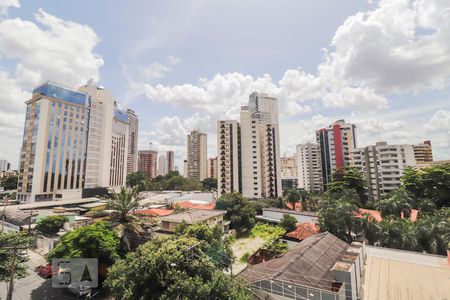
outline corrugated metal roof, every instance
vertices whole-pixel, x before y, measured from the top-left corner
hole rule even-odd
[[[248,267],[239,275],[252,283],[267,279],[286,281],[298,285],[302,285],[324,289],[328,287],[331,291],[331,283],[335,280],[330,270],[342,254],[349,246],[347,243],[339,239],[330,233],[326,232],[318,235],[312,236],[302,241],[299,246],[289,251],[277,258],[255,265]]]

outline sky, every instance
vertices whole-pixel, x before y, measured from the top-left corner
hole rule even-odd
[[[110,90],[122,108],[135,110],[139,118],[139,149],[175,150],[175,164],[182,169],[186,153],[186,135],[196,127],[208,134],[208,153],[211,158],[216,155],[216,124],[218,119],[238,119],[240,106],[247,103],[249,94],[254,91],[266,93],[279,98],[279,108],[281,153],[291,155],[298,143],[315,142],[315,131],[341,118],[356,124],[358,148],[380,141],[414,144],[431,139],[435,159],[450,159],[450,0],[321,0],[309,1],[287,0],[222,0],[108,1],[104,0],[88,1],[0,0],[0,142],[0,159],[8,159],[16,169],[23,132],[25,101],[30,98],[33,87],[49,79],[76,88],[91,79]]]

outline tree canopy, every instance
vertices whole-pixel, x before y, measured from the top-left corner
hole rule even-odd
[[[444,207],[450,207],[450,164],[440,164],[421,169],[418,169],[410,167],[405,169],[401,179],[403,188],[415,199],[428,199],[433,202],[437,209]]]
[[[5,281],[9,280],[11,273],[11,269],[13,265],[13,247],[18,247],[23,249],[16,250],[19,252],[24,250],[23,248],[29,248],[31,245],[31,237],[28,237],[25,233],[7,232],[0,232],[0,281]],[[15,262],[15,270],[14,279],[19,279],[25,277],[27,273],[27,266],[16,257]]]
[[[18,177],[16,176],[8,176],[10,177],[3,178],[1,181],[0,185],[4,187],[4,190],[13,190],[17,189],[18,181]]]
[[[281,219],[280,225],[288,232],[290,232],[296,229],[297,219],[294,217],[286,213],[285,213]]]
[[[67,217],[62,215],[52,215],[54,216],[49,216],[45,217],[38,222],[35,228],[35,229],[43,234],[51,234],[49,235],[56,234],[61,229],[63,228],[64,223],[68,221]]]
[[[118,257],[118,250],[120,241],[115,231],[112,231],[105,222],[101,221],[90,225],[81,227],[65,234],[56,245],[48,254],[48,259],[50,262],[52,258],[97,258],[100,263],[112,264]]]
[[[337,170],[333,173],[330,181],[327,186],[327,191],[330,193],[339,193],[345,190],[354,190],[358,196],[359,200],[359,206],[363,206],[367,203],[366,185],[366,181],[361,172],[357,168],[353,167],[347,167],[341,170]]]
[[[127,187],[136,188],[138,192],[146,190],[147,187],[149,183],[149,181],[146,175],[142,172],[138,171],[138,172],[131,173],[127,175],[126,179],[126,183]]]
[[[110,288],[116,299],[219,299],[235,299],[240,300],[253,299],[246,288],[235,279],[231,278],[215,266],[210,257],[206,256],[198,246],[200,241],[192,237],[183,236],[176,239],[168,238],[156,238],[138,247],[136,251],[128,253],[125,259],[118,260],[110,269],[105,285]]]
[[[252,205],[247,198],[244,198],[241,194],[237,193],[229,193],[221,196],[216,202],[216,209],[223,210],[227,210],[225,218],[230,221],[230,227],[237,230],[239,232],[249,231],[253,227],[255,223],[255,211]]]
[[[203,188],[204,189],[208,191],[215,190],[217,189],[217,178],[212,178],[213,177],[209,178],[205,178],[201,183]]]

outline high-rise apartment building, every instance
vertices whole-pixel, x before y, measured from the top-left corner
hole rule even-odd
[[[207,177],[207,135],[199,130],[193,130],[187,137],[187,177],[194,180],[201,181]]]
[[[188,178],[188,173],[187,160],[183,160],[183,176],[186,178]]]
[[[274,198],[282,195],[281,172],[278,117],[277,99],[264,94],[255,92],[250,95],[248,106],[241,107],[240,122],[232,121],[218,121],[218,164],[219,168],[218,181],[219,193],[240,191],[244,197],[257,198],[269,197]]]
[[[240,171],[241,167],[240,166],[241,161],[240,156],[240,126],[238,122],[234,120],[220,120],[217,124],[217,158],[218,172],[217,176],[218,182],[218,192],[219,196],[226,193],[241,192]]]
[[[157,151],[151,150],[142,150],[138,151],[138,170],[146,175],[148,179],[152,179],[156,177],[157,175],[157,155],[158,155]]]
[[[416,166],[416,161],[414,154],[414,149],[412,145],[389,145],[385,142],[379,142],[373,145],[362,148],[356,149],[351,153],[351,165],[359,168],[366,178],[369,198],[377,200],[390,192],[399,188],[401,184],[400,178],[402,177],[404,169],[409,166]]]
[[[86,156],[87,148],[90,100],[87,94],[73,90],[51,82],[46,82],[33,90],[32,98],[26,102],[27,106],[22,147],[19,162],[19,171],[17,199],[23,202],[31,202],[43,200],[53,200],[63,198],[72,198],[81,197],[81,192],[85,185],[86,171]]]
[[[89,95],[91,102],[89,125],[89,141],[87,151],[86,178],[86,188],[90,189],[110,187],[116,187],[125,185],[127,171],[129,139],[129,114],[119,109],[110,91],[89,82],[78,90]]]
[[[210,178],[217,178],[218,174],[217,169],[217,157],[213,157],[215,158],[208,158],[207,165],[207,177]]]
[[[167,151],[166,154],[166,158],[167,172],[170,172],[175,171],[174,162],[174,151]]]
[[[296,150],[296,159],[298,171],[298,188],[300,188],[312,192],[322,192],[324,187],[323,186],[322,165],[319,145],[310,143],[305,144],[301,144],[297,145]]]
[[[345,123],[345,120],[339,120],[327,127],[316,131],[316,135],[317,143],[320,147],[322,166],[322,172],[324,185],[326,186],[333,172],[336,170],[342,169],[349,165],[350,161],[350,154],[356,147],[356,138],[355,125],[350,123]]]
[[[128,120],[128,114],[124,111],[114,108],[114,115],[112,125],[112,136],[111,153],[110,174],[110,178],[109,187],[116,187],[125,185],[126,181],[127,169],[128,145],[128,135],[129,131]]]
[[[414,153],[415,158],[417,163],[420,164],[428,163],[433,161],[432,148],[431,143],[428,139],[428,141],[424,141],[423,143],[413,145]]]
[[[286,156],[286,155],[280,158],[281,166],[281,178],[282,188],[283,190],[288,189],[297,189],[298,185],[298,181],[297,170],[295,155],[293,156]]]
[[[167,172],[166,156],[163,154],[162,154],[158,157],[158,163],[157,167],[158,173],[157,171],[158,175],[166,176]]]
[[[131,173],[136,172],[138,168],[138,118],[136,114],[133,110],[129,109],[127,110],[129,125],[128,142],[127,165],[127,175]]]

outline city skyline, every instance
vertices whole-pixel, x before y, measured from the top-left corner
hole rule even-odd
[[[379,141],[414,144],[431,139],[435,159],[447,159],[450,155],[450,91],[448,85],[450,58],[445,34],[449,30],[441,9],[432,9],[433,2],[409,1],[350,1],[338,4],[325,1],[306,3],[268,1],[259,11],[253,11],[256,2],[217,4],[198,2],[194,4],[141,2],[113,5],[100,1],[94,4],[68,3],[64,10],[49,1],[23,2],[13,1],[0,5],[3,14],[0,23],[1,82],[5,89],[1,96],[0,115],[3,121],[0,137],[12,147],[0,150],[0,158],[10,161],[13,168],[17,168],[26,102],[30,98],[32,87],[49,79],[77,88],[91,78],[112,91],[123,108],[132,108],[141,119],[139,136],[140,150],[151,141],[159,152],[174,150],[177,164],[182,170],[187,133],[197,127],[209,135],[208,158],[216,153],[216,121],[220,119],[236,119],[249,94],[255,91],[269,94],[280,100],[280,132],[281,154],[294,152],[297,144],[315,141],[315,131],[341,118],[356,124],[358,131],[357,147],[364,147]],[[114,15],[119,11],[127,11],[120,19],[112,18],[102,24],[97,19],[96,10],[101,8],[107,14]],[[41,40],[27,39],[31,54],[23,42],[23,36],[36,36]],[[285,15],[271,14],[281,5]],[[442,58],[437,66],[430,58],[437,55]],[[392,25],[391,19],[403,19],[403,24]],[[220,18],[211,20],[210,15],[216,15],[220,11]],[[361,38],[346,39],[348,33]],[[270,16],[271,25],[261,22]],[[41,53],[53,53],[43,60]],[[251,11],[253,22],[246,22]],[[226,21],[231,14],[234,22]],[[379,55],[370,49],[380,49]],[[388,50],[397,54],[390,57]],[[66,45],[59,49],[55,44]],[[380,35],[373,35],[375,28]],[[93,9],[85,11],[86,5]]]

